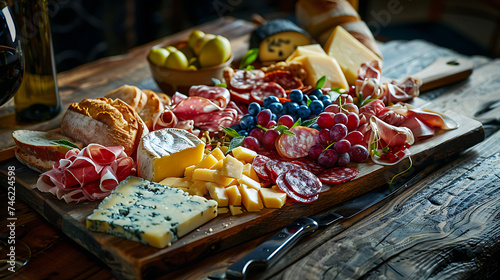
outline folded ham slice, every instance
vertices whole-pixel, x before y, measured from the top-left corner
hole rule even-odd
[[[77,203],[86,200],[92,200],[101,199],[106,196],[117,186],[119,182],[136,173],[136,165],[133,159],[125,154],[123,147],[119,146],[107,147],[97,144],[91,144],[81,150],[73,149],[67,152],[64,158],[55,164],[53,169],[41,174],[37,182],[36,187],[42,192],[49,192],[55,195],[59,199],[63,199],[68,203],[73,202]]]

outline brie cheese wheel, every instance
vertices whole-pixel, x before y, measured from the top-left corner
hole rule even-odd
[[[199,164],[203,157],[205,145],[199,138],[183,129],[167,128],[151,132],[141,139],[137,152],[137,157],[138,175],[143,178],[150,181],[158,182],[167,177],[183,177],[186,167]]]

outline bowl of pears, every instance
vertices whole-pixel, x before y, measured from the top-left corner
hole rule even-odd
[[[193,30],[189,35],[187,41],[183,41],[173,44],[169,44],[157,45],[151,48],[148,54],[147,59],[154,79],[162,91],[171,97],[176,92],[187,94],[191,85],[213,85],[215,79],[223,82],[223,73],[225,68],[230,67],[233,59],[231,45],[228,39],[220,35],[210,34],[206,34],[199,30]]]

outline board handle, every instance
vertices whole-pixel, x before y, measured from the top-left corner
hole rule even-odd
[[[301,217],[285,227],[269,239],[263,243],[244,257],[229,267],[226,271],[227,278],[232,279],[245,279],[247,271],[251,265],[261,266],[265,268],[271,266],[293,247],[293,246],[305,236],[312,233],[318,229],[318,223],[313,219],[306,217]]]
[[[439,57],[428,66],[419,72],[411,75],[413,77],[418,77],[422,82],[420,89],[420,91],[424,91],[428,90],[452,83],[466,79],[473,71],[474,65],[472,61],[458,57]]]

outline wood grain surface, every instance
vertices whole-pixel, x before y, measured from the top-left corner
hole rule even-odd
[[[397,263],[399,271],[411,278],[424,279],[442,275],[453,267],[462,261],[465,265],[459,271],[463,274],[452,274],[458,279],[466,279],[469,273],[486,276],[499,264],[492,261],[497,256],[499,239],[497,233],[484,234],[484,230],[498,225],[498,218],[485,225],[484,220],[479,220],[474,231],[487,241],[474,243],[466,238],[457,240],[475,245],[463,248],[450,255],[447,246],[436,247],[435,252],[423,251],[427,240],[420,239],[420,229],[432,232],[425,224],[412,222],[419,219],[414,209],[427,210],[417,202],[412,202],[411,207],[400,207],[397,212],[390,214],[392,208],[383,208],[387,219],[385,224],[398,234],[393,236],[376,222],[382,210],[375,215],[369,215],[369,211],[344,223],[320,232],[302,242],[274,267],[265,271],[256,278],[302,279],[329,276],[328,271],[336,271],[343,261],[336,259],[339,250],[331,240],[341,238],[345,245],[342,249],[340,255],[346,250],[345,258],[354,264],[341,272],[359,271],[363,274],[350,274],[359,278],[394,275],[386,268],[393,265],[390,260],[405,260]],[[32,250],[32,258],[29,265],[5,279],[107,279],[119,277],[101,261],[81,248],[82,240],[77,243],[66,236],[82,233],[82,225],[66,221],[82,219],[85,211],[90,211],[91,206],[82,212],[72,211],[48,195],[29,190],[27,195],[19,194],[15,199],[19,220],[17,232],[19,239],[25,241]],[[133,50],[127,55],[101,60],[58,75],[63,107],[87,97],[98,97],[124,84],[130,84],[149,89],[159,90],[151,77],[144,58],[151,46],[170,40],[174,41],[184,38],[190,30]],[[464,120],[479,119],[487,129],[488,136],[498,129],[498,94],[500,63],[481,57],[464,57],[474,63],[475,69],[471,76],[464,81],[424,93],[421,98],[441,107],[443,111],[459,112]],[[161,279],[200,279],[214,272],[219,272],[240,258],[267,238],[270,234],[245,229],[255,237],[227,241],[226,247],[241,244],[226,250],[217,243],[209,252],[223,250],[204,259],[202,255],[193,266],[185,263],[174,271],[166,274],[152,269],[147,271],[146,275],[157,275]],[[416,39],[408,42],[398,41],[382,44],[385,59],[383,73],[387,78],[399,78],[420,71],[437,57],[458,54]],[[464,137],[454,143],[439,156],[440,149],[423,153],[424,158],[415,161],[422,169],[416,169],[411,175],[423,175],[417,179],[423,184],[414,191],[435,191],[441,187],[431,187],[437,177],[426,177],[444,165],[441,175],[451,170],[461,169],[462,163],[449,163],[451,159],[459,160],[463,157],[485,159],[493,155],[487,150],[494,146],[498,149],[500,135],[496,134],[480,149],[475,149],[457,156],[447,157],[455,152],[455,145],[467,147],[483,139],[475,137]],[[452,209],[455,205],[446,201],[438,206],[426,201],[426,206],[436,210],[441,216],[428,211],[424,218],[436,218],[428,224],[445,239],[446,232],[466,234],[472,223],[456,222],[451,214],[442,214],[451,208],[455,214],[475,210],[475,202],[490,199],[496,193],[488,193],[486,188],[478,188],[478,192],[459,203],[461,208]],[[230,38],[233,48],[238,50],[237,56],[241,57],[247,47],[248,32],[255,27],[248,22],[226,18],[199,27],[204,31],[222,34]],[[13,108],[3,107],[0,111],[1,150],[13,145],[8,131],[16,128],[50,130],[58,127],[62,116],[42,124],[28,125],[12,122],[13,114],[8,112]],[[382,255],[375,255],[382,244],[390,246],[393,238],[395,243],[404,245],[413,240],[421,240],[420,246],[396,246]],[[40,199],[37,195],[42,196],[45,201],[43,205],[33,208],[43,214],[43,218],[22,202]],[[375,238],[373,243],[363,242],[352,229],[359,224],[366,225],[366,231],[360,230],[365,238]],[[404,205],[417,196],[412,192],[406,192],[398,205]],[[421,266],[433,271],[429,274],[409,275],[418,270]],[[18,184],[30,185],[29,177],[17,176]],[[7,201],[5,190],[0,188],[1,206]],[[122,246],[133,242],[125,240],[115,241],[114,246]],[[324,210],[321,205],[312,210],[304,209],[304,214]],[[480,135],[478,123],[470,122],[476,128],[470,135]],[[54,217],[65,217],[56,219],[55,228],[45,221]],[[16,171],[23,173],[27,168],[16,162]],[[4,218],[0,222],[2,235],[6,235]],[[104,242],[111,242],[112,237],[102,234]],[[115,256],[108,254],[100,257],[112,261]],[[433,264],[425,263],[427,255],[433,257]],[[373,178],[384,182],[390,176]],[[151,254],[147,249],[134,255]],[[474,171],[478,164],[467,167],[469,171]],[[454,198],[463,195],[455,189]],[[116,263],[108,266],[112,268],[121,266]],[[463,100],[468,100],[469,105],[462,105]],[[433,159],[437,156],[434,163],[423,159]],[[409,266],[400,268],[411,259]],[[499,216],[492,211],[489,217]],[[299,265],[304,272],[297,273]],[[206,235],[202,228],[198,234]],[[137,268],[127,270],[133,274]],[[437,137],[446,137],[448,132]],[[463,217],[478,217],[471,215]]]

